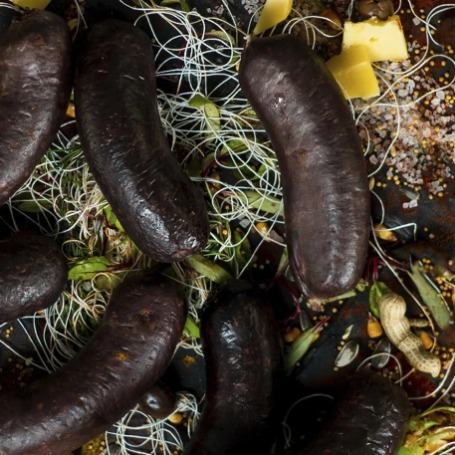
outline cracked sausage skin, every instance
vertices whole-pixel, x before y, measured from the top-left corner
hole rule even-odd
[[[184,455],[231,455],[243,453],[251,453],[264,454],[269,453],[273,435],[271,428],[281,372],[281,357],[278,333],[270,307],[244,281],[231,281],[207,302],[201,321],[201,330],[206,368],[206,401],[194,434],[184,451]]]
[[[148,256],[160,262],[175,262],[204,248],[208,238],[208,218],[203,195],[180,167],[170,148],[162,126],[158,109],[153,51],[148,37],[143,31],[126,22],[110,19],[94,25],[82,41],[78,59],[75,86],[75,102],[77,125],[86,159],[98,184],[126,232],[141,250]]]
[[[86,346],[70,362],[54,373],[39,380],[21,390],[19,395],[0,394],[0,455],[59,455],[76,449],[106,430],[134,406],[163,374],[170,362],[183,330],[186,314],[186,304],[173,284],[154,275],[125,282],[115,289],[105,314],[97,330]]]
[[[21,186],[27,180],[42,157],[51,145],[65,116],[72,83],[72,42],[69,30],[64,20],[50,12],[35,10],[12,22],[8,29],[0,35],[0,205],[6,202]]]
[[[253,38],[242,54],[239,73],[241,87],[269,136],[277,156],[282,178],[286,236],[291,270],[301,290],[306,296],[319,299],[334,297],[353,288],[362,276],[366,260],[369,234],[370,200],[366,166],[359,137],[350,111],[340,89],[320,58],[299,38],[289,35],[279,35],[265,38]]]
[[[26,315],[30,315],[55,303],[66,287],[67,279],[67,272],[66,261],[57,243],[52,239],[41,234],[23,233],[16,233],[7,239],[0,242],[0,323],[14,320]]]

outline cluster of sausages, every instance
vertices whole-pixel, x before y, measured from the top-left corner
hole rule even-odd
[[[179,166],[171,152],[161,125],[156,96],[154,61],[147,35],[131,24],[113,19],[94,24],[81,39],[74,59],[70,33],[64,21],[51,13],[36,10],[14,23],[0,40],[0,203],[4,203],[22,185],[51,144],[63,119],[72,86],[74,90],[77,126],[85,156],[94,177],[128,235],[146,255],[159,262],[175,262],[204,248],[210,231],[204,197]],[[243,54],[239,74],[240,84],[271,139],[282,171],[287,243],[291,268],[296,282],[306,297],[320,299],[336,296],[354,287],[362,274],[367,254],[370,210],[366,168],[357,132],[344,98],[322,62],[299,38],[288,36],[252,39]],[[0,395],[0,455],[57,455],[75,449],[113,424],[155,384],[168,366],[183,330],[187,307],[177,288],[164,279],[148,272],[141,279],[127,280],[114,291],[104,318],[89,344],[65,367],[31,385],[14,397]],[[235,280],[218,291],[207,303],[201,320],[207,373],[206,403],[196,433],[185,450],[186,455],[206,454],[267,453],[271,446],[281,372],[281,353],[278,331],[270,308],[250,285]],[[17,269],[39,280],[48,275],[51,292],[43,292],[39,305],[53,303],[66,285],[65,265],[54,246],[40,237],[18,235],[2,245],[19,253],[7,275],[13,276]],[[33,291],[26,291],[21,280],[12,281],[11,301],[24,309],[19,313],[5,311],[6,320],[37,310],[26,303]],[[5,253],[0,259],[8,267],[9,256]],[[38,245],[33,257],[25,253]]]

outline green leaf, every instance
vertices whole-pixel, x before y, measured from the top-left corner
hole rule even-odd
[[[184,328],[184,331],[190,336],[196,339],[200,339],[200,329],[199,327],[194,321],[191,317],[187,317]]]
[[[160,4],[160,6],[164,6],[176,4],[180,5],[181,10],[184,12],[189,12],[192,10],[191,9],[187,2],[183,0],[162,0]]]
[[[380,318],[379,306],[379,302],[382,297],[386,294],[391,292],[390,288],[384,283],[380,281],[375,281],[371,287],[369,295],[369,305],[371,313],[376,317]]]
[[[107,223],[110,227],[116,227],[119,232],[125,232],[115,213],[113,211],[110,205],[107,205],[103,210]]]
[[[256,209],[272,214],[283,214],[283,204],[281,200],[270,196],[264,197],[256,191],[252,190],[247,190],[243,192],[246,198],[245,203],[248,208]]]
[[[401,446],[397,454],[398,455],[416,455],[418,454],[414,451],[407,448],[403,446]]]
[[[212,128],[207,133],[210,137],[213,133],[213,131],[219,131],[221,127],[221,123],[220,112],[216,104],[211,101],[207,98],[199,94],[195,94],[189,101],[189,106],[198,109],[202,109],[208,124]]]
[[[323,304],[340,301],[341,300],[345,300],[355,296],[357,294],[356,289],[352,289],[352,290],[347,291],[342,294],[339,295],[334,297],[329,297],[331,298],[321,300],[322,305]]]
[[[235,263],[239,269],[243,267],[250,259],[252,255],[250,242],[243,231],[239,227],[232,232],[232,238],[235,245],[234,249],[235,255]]]
[[[188,175],[195,178],[201,177],[202,173],[201,159],[197,156],[195,156],[191,158],[191,159],[188,163],[185,170]]]
[[[207,120],[208,123],[214,131],[218,131],[221,129],[221,125],[220,112],[217,106],[213,103],[209,103],[204,106],[204,110]]]
[[[27,200],[23,201],[18,205],[18,209],[23,212],[32,213],[39,213],[46,209],[51,209],[52,207],[52,202],[46,199],[33,199],[31,200]]]
[[[206,278],[216,283],[221,284],[225,283],[228,279],[232,278],[231,276],[225,269],[206,258],[199,254],[195,254],[184,259],[185,263]]]
[[[123,281],[124,275],[128,272],[124,271],[124,272],[111,273],[107,274],[99,274],[95,279],[97,289],[111,292],[115,288]]]
[[[196,94],[188,101],[189,106],[194,108],[197,109],[203,108],[205,105],[211,103],[211,101],[207,98],[200,94]]]
[[[227,42],[232,44],[232,46],[236,47],[236,42],[233,36],[225,32],[221,31],[211,31],[206,33],[206,36],[213,36]]]
[[[294,367],[308,350],[311,345],[317,338],[320,328],[316,327],[313,327],[301,333],[299,337],[293,342],[288,352],[285,356],[284,361],[284,366],[286,374],[289,375]]]
[[[221,150],[216,153],[217,161],[224,157],[228,157],[232,154],[239,153],[245,151],[249,149],[249,145],[248,141],[240,139],[232,139],[234,140],[229,140],[222,146]],[[211,152],[204,157],[202,163],[202,169],[206,169],[210,164],[212,164],[215,158],[215,153]]]
[[[88,280],[92,279],[94,274],[101,272],[105,272],[109,270],[111,263],[106,257],[102,256],[97,256],[95,257],[91,257],[79,262],[73,267],[69,270],[68,277],[71,280],[79,281]]]
[[[420,268],[417,262],[411,264],[411,271],[409,275],[414,283],[424,303],[428,308],[432,315],[436,323],[440,329],[445,329],[450,325],[452,318],[451,312],[449,310],[440,294],[427,280],[420,270]]]
[[[280,276],[284,274],[289,264],[288,250],[287,247],[284,247],[281,254],[278,264],[276,272],[276,276]]]

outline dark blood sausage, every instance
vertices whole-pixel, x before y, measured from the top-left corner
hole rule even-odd
[[[67,272],[66,261],[57,243],[49,237],[40,234],[20,233],[13,235],[7,239],[0,241],[0,323],[14,320],[25,315],[32,314],[37,311],[46,308],[55,302],[66,287],[67,279]]]
[[[139,404],[140,404],[145,413],[154,418],[159,419],[163,419],[171,414],[175,410],[177,402],[177,398],[175,393],[166,383],[159,381],[150,388],[142,398]]]
[[[0,34],[0,205],[9,199],[29,177],[41,158],[50,146],[64,118],[72,84],[72,42],[69,30],[64,20],[50,12],[36,10],[12,22],[7,31]]]
[[[301,455],[306,454],[329,455],[338,454],[361,455],[396,455],[405,436],[409,415],[409,402],[406,394],[402,388],[396,385],[390,380],[372,372],[364,371],[354,375],[336,400],[335,408],[313,440],[301,450],[286,452],[286,455]]]
[[[104,431],[132,408],[163,374],[169,364],[182,332],[186,315],[186,306],[178,291],[170,284],[157,277],[149,277],[140,280],[125,282],[114,291],[105,315],[93,337],[85,347],[73,360],[56,372],[24,388],[20,395],[1,394],[0,399],[0,455],[59,455],[74,450]]]
[[[299,38],[287,34],[270,37],[253,39],[247,46],[242,55],[239,73],[241,87],[268,133],[277,156],[282,178],[286,233],[291,270],[302,291],[309,297],[323,299],[338,295],[354,287],[362,275],[367,255],[369,228],[370,203],[366,167],[358,134],[347,104],[336,82],[326,68],[322,60]]]
[[[245,282],[238,281],[229,283],[223,288],[208,302],[201,321],[201,330],[206,368],[206,399],[202,414],[192,438],[184,451],[184,455],[231,455],[244,453],[265,454],[269,453],[271,442],[271,418],[276,402],[281,365],[278,336],[270,308]]]
[[[77,115],[77,124],[85,156],[96,180],[125,230],[140,249],[151,258],[163,262],[177,261],[200,250],[205,246],[208,236],[208,218],[202,194],[182,170],[171,151],[163,130],[158,110],[153,51],[148,38],[144,32],[130,24],[116,20],[107,20],[94,25],[83,40],[78,61],[75,88],[75,104]]]

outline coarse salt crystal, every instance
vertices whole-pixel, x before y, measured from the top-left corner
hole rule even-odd
[[[374,165],[376,165],[377,164],[379,160],[378,159],[376,156],[377,155],[372,155],[369,157],[369,161]]]
[[[441,90],[437,90],[435,93],[436,97],[442,100],[443,99],[444,99],[446,95],[445,96],[445,91]]]

